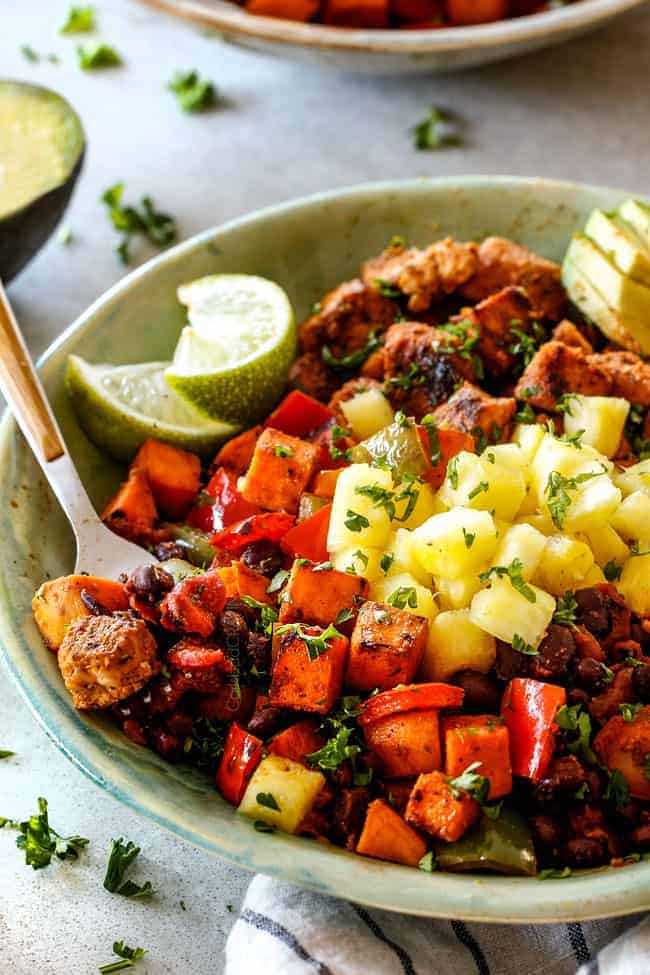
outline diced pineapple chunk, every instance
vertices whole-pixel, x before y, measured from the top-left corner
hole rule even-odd
[[[610,520],[619,507],[621,500],[621,492],[606,473],[602,473],[578,485],[575,490],[571,489],[567,492],[571,500],[564,517],[562,528],[571,532],[586,531]]]
[[[438,609],[432,591],[424,586],[420,585],[414,577],[408,573],[404,573],[388,576],[371,584],[370,597],[374,601],[387,603],[405,611],[432,620],[438,615]]]
[[[356,439],[361,441],[370,437],[393,422],[394,412],[388,400],[378,388],[372,388],[359,393],[351,399],[341,402],[340,407]]]
[[[440,577],[435,577],[434,582],[438,597],[439,605],[446,610],[458,610],[468,607],[474,594],[483,586],[478,575],[488,566],[481,566],[473,572],[455,579],[448,579]]]
[[[409,572],[421,584],[430,589],[432,582],[432,575],[422,567],[413,550],[413,535],[411,531],[404,529],[398,529],[390,538],[385,553],[387,570],[384,574],[389,576]]]
[[[629,559],[624,566],[617,587],[631,609],[642,616],[650,615],[650,554],[641,554]],[[647,553],[650,549],[650,543],[647,539],[640,547],[640,552]]]
[[[611,525],[604,524],[587,530],[584,537],[591,548],[598,565],[603,569],[610,561],[621,566],[629,556],[629,549]]]
[[[517,443],[512,442],[487,447],[481,454],[481,460],[485,463],[500,465],[516,470],[521,470],[525,477],[525,472],[528,465],[528,459],[525,453]]]
[[[546,536],[556,533],[556,529],[547,510],[529,514],[520,514],[516,520],[515,524],[528,524]]]
[[[451,508],[458,505],[479,510],[492,511],[496,517],[509,521],[514,518],[526,494],[526,483],[521,467],[515,465],[509,457],[508,463],[499,463],[495,458],[493,464],[489,459],[494,452],[489,448],[480,456],[464,451],[458,454],[452,461],[451,476],[449,466],[446,479],[440,489],[440,497],[444,504]]]
[[[621,490],[624,496],[626,496],[636,491],[643,491],[650,495],[650,458],[631,466],[617,474],[614,478],[616,484]]]
[[[570,436],[582,432],[581,439],[582,443],[593,447],[608,458],[613,457],[616,453],[630,408],[629,402],[623,398],[613,397],[572,395],[568,402],[564,420],[564,432]]]
[[[445,510],[431,486],[418,480],[410,481],[404,481],[397,485],[395,489],[396,519],[404,528],[412,529],[417,527],[434,514]]]
[[[463,508],[456,509],[433,516],[413,532],[413,551],[424,569],[434,575],[450,579],[455,579],[472,572],[490,559],[496,549],[497,533],[493,518],[489,512]]]
[[[474,596],[470,608],[470,618],[474,624],[494,636],[511,644],[515,638],[536,649],[539,645],[551,621],[555,608],[555,599],[542,589],[531,586],[536,602],[531,602],[506,579],[498,579],[492,583],[490,587],[480,591]]]
[[[650,531],[650,495],[642,491],[634,491],[623,500],[611,517],[611,526],[625,538],[636,540],[647,537]]]
[[[332,506],[327,544],[330,553],[361,545],[383,549],[391,532],[391,523],[387,509],[371,497],[358,493],[357,488],[369,489],[377,488],[381,491],[393,492],[392,476],[389,471],[372,467],[367,464],[353,464],[341,471],[337,481]]]
[[[596,564],[594,564],[585,575],[581,583],[581,587],[589,587],[608,582],[601,568]]]
[[[364,546],[358,546],[332,553],[331,560],[333,567],[340,572],[347,572],[361,576],[371,582],[383,576],[380,562],[384,551]]]
[[[270,755],[262,759],[251,778],[237,811],[242,814],[257,821],[261,821],[278,828],[288,833],[295,833],[301,822],[311,809],[316,799],[326,782],[324,775],[319,772],[309,770],[300,764],[280,756]],[[260,803],[257,798],[263,795],[267,801]],[[279,808],[268,808],[274,804]]]
[[[545,547],[539,564],[533,578],[536,584],[554,595],[559,596],[579,585],[594,564],[594,557],[592,551],[585,543],[564,535],[554,535],[547,538]]]
[[[545,429],[541,424],[533,423],[531,424],[518,424],[515,428],[512,439],[520,448],[524,454],[528,463],[531,463],[545,435]]]
[[[460,670],[467,668],[485,673],[489,671],[494,663],[496,652],[496,644],[494,638],[472,622],[468,608],[455,611],[441,612],[430,625],[428,642],[420,668],[419,677],[424,680],[444,681]]]
[[[602,472],[603,467],[609,472],[613,467],[606,457],[591,447],[585,446],[578,448],[559,439],[549,433],[545,433],[532,461],[530,470],[531,482],[536,493],[539,506],[544,507],[546,503],[546,491],[550,475],[553,471],[564,477],[570,477],[589,472]]]
[[[500,539],[496,552],[492,560],[492,565],[508,566],[517,558],[522,564],[522,575],[524,579],[531,580],[538,566],[547,542],[546,537],[535,528],[528,524],[517,524],[509,527]]]

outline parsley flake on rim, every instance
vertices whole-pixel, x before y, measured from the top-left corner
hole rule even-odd
[[[563,868],[547,868],[542,870],[537,874],[536,879],[542,881],[554,879],[558,880],[569,878],[572,874],[571,868],[566,866]]]
[[[113,943],[113,952],[120,960],[99,967],[99,972],[103,975],[108,975],[125,970],[132,967],[147,954],[147,950],[139,947],[131,948],[122,941],[117,941]]]
[[[418,861],[418,868],[425,872],[433,872],[439,867],[433,851],[429,851]]]
[[[154,891],[149,880],[141,886],[130,880],[123,881],[128,868],[135,860],[142,849],[130,841],[126,842],[121,838],[112,840],[106,871],[103,883],[104,888],[110,892],[130,898],[145,898],[153,895]]]
[[[168,89],[174,93],[181,108],[186,112],[199,112],[213,107],[217,102],[217,93],[212,82],[200,76],[196,69],[187,71],[177,71],[168,84]]]

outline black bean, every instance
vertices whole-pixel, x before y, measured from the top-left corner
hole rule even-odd
[[[245,646],[248,639],[249,633],[247,622],[243,615],[233,610],[225,610],[221,613],[220,620],[220,628],[229,649],[242,648]]]
[[[598,838],[581,837],[570,840],[565,844],[564,851],[565,861],[569,867],[579,869],[593,867],[605,863],[609,856],[606,840]]]
[[[185,560],[187,556],[187,549],[179,543],[174,541],[163,541],[154,546],[153,551],[154,556],[160,561],[165,561],[171,559],[181,559]]]
[[[495,670],[496,675],[500,680],[509,681],[516,677],[527,676],[529,664],[529,657],[513,649],[511,645],[497,639]]]
[[[570,627],[555,624],[551,624],[538,649],[538,654],[530,658],[529,667],[529,674],[533,679],[561,684],[566,682],[570,667],[576,655],[575,642]]]
[[[160,567],[155,565],[145,565],[137,568],[131,573],[126,585],[127,591],[136,595],[138,599],[152,603],[156,602],[174,587],[174,579],[170,574]]]
[[[475,670],[466,669],[456,673],[452,678],[452,682],[463,689],[465,693],[463,708],[466,712],[477,714],[481,713],[494,714],[499,712],[501,695],[501,690],[494,679]]]
[[[97,616],[102,615],[111,615],[111,612],[96,599],[87,589],[83,588],[80,593],[80,597],[83,604],[90,613]]]
[[[246,565],[265,576],[270,577],[283,568],[285,557],[281,550],[275,543],[263,539],[250,544],[241,552],[241,559]]]
[[[538,843],[547,848],[553,850],[558,848],[562,840],[562,828],[556,818],[546,814],[538,814],[530,817],[530,825],[535,839]]]
[[[575,681],[582,687],[588,690],[600,692],[605,689],[604,674],[605,673],[599,662],[593,658],[587,657],[578,661],[574,669]]]

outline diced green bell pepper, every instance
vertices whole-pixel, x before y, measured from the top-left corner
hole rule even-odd
[[[352,460],[358,463],[369,463],[381,458],[392,471],[397,482],[407,474],[423,478],[431,466],[424,452],[423,446],[414,423],[410,420],[406,426],[395,421],[352,449]]]
[[[515,811],[503,808],[495,820],[483,816],[480,822],[455,843],[437,842],[435,851],[440,869],[452,871],[486,870],[509,875],[533,876],[537,873],[537,865],[531,832],[525,820]]]
[[[185,551],[187,560],[197,566],[204,568],[211,563],[216,554],[216,549],[210,544],[208,534],[187,525],[167,523],[160,526],[169,532],[173,540],[177,542]]]

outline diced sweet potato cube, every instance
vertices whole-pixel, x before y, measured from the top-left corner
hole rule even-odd
[[[37,591],[32,601],[32,608],[36,622],[44,641],[49,649],[55,652],[59,649],[69,625],[76,620],[91,615],[91,610],[82,598],[82,592],[86,593],[103,608],[110,612],[123,611],[128,608],[128,599],[123,585],[119,582],[86,575],[69,575],[45,582]]]
[[[226,443],[217,454],[211,466],[211,471],[221,467],[237,475],[243,475],[248,468],[252,459],[257,441],[263,428],[260,424],[233,438]]]
[[[399,778],[418,775],[440,769],[442,764],[439,729],[439,712],[435,710],[422,710],[391,715],[363,727],[366,745],[380,759],[384,776],[388,778]]]
[[[360,608],[352,636],[346,681],[349,687],[359,690],[388,689],[400,683],[411,683],[418,668],[426,647],[429,626],[425,619],[383,603],[368,601]]]
[[[196,498],[200,485],[201,464],[199,457],[190,452],[154,439],[148,439],[140,448],[131,465],[132,469],[142,470],[146,476],[157,507],[166,516],[173,519],[182,518]]]
[[[267,578],[240,561],[235,561],[228,566],[224,566],[214,569],[224,585],[227,598],[248,596],[260,602],[271,604],[274,600],[272,596],[267,593],[269,582]]]
[[[479,803],[465,792],[459,790],[455,796],[445,776],[439,770],[419,776],[413,789],[407,805],[405,816],[407,822],[447,842],[455,842],[480,818],[481,810]]]
[[[315,752],[322,748],[326,742],[326,737],[318,732],[315,720],[308,718],[294,724],[274,736],[268,744],[267,750],[269,754],[274,754],[306,765],[306,756]]]
[[[257,441],[251,462],[243,482],[241,492],[246,500],[267,510],[295,513],[298,508],[299,500],[313,474],[321,452],[316,445],[267,427]]]
[[[409,866],[416,867],[427,851],[427,845],[424,839],[405,822],[403,818],[381,799],[376,799],[368,807],[365,823],[356,848],[356,853]]]
[[[146,531],[151,529],[158,518],[158,513],[146,474],[141,470],[132,468],[129,473],[128,479],[121,485],[119,491],[108,503],[102,512],[101,519],[108,524],[126,522],[139,531]]]
[[[594,739],[594,749],[603,763],[610,771],[617,770],[621,772],[627,781],[631,796],[646,801],[650,801],[650,780],[647,775],[650,759],[650,706],[646,705],[640,709],[631,721],[626,721],[621,713],[610,718]]]
[[[338,478],[343,468],[325,469],[318,472],[315,476],[312,488],[312,493],[318,497],[330,499],[334,497],[334,495]]]
[[[499,717],[491,715],[456,715],[442,718],[442,733],[445,755],[445,771],[448,777],[460,776],[470,765],[476,762],[481,763],[475,772],[489,779],[490,787],[488,798],[492,800],[500,798],[510,793],[512,789],[512,775],[509,748],[509,735],[508,728]]]
[[[326,627],[335,621],[339,613],[346,610],[356,611],[359,601],[367,596],[368,582],[361,577],[335,570],[323,569],[314,571],[314,566],[301,564],[297,559],[293,565],[281,604],[280,615],[280,622],[307,622]]]
[[[310,659],[307,643],[302,639],[298,629],[294,627],[280,635],[277,645],[277,655],[274,660],[269,694],[270,704],[274,707],[284,707],[325,715],[333,706],[341,692],[349,641],[344,637],[330,638],[327,642],[327,650],[321,653],[314,659]],[[306,627],[302,632],[309,636],[320,636],[323,631],[318,627]]]

